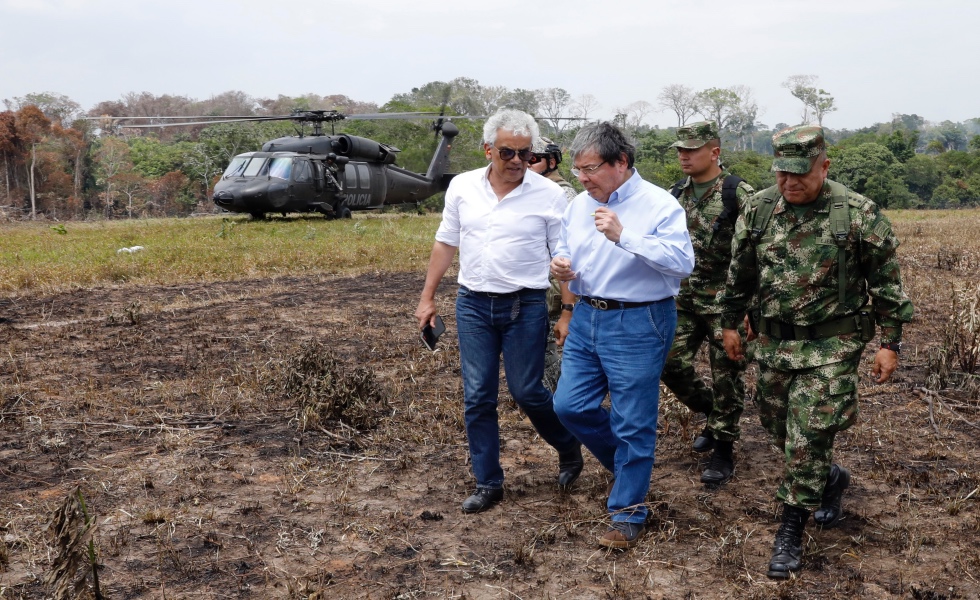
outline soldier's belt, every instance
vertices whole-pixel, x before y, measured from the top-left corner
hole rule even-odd
[[[805,326],[782,322],[759,316],[759,331],[769,336],[781,340],[815,340],[853,333],[861,330],[860,314],[854,314],[813,325]]]

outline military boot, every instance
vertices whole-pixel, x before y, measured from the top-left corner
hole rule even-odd
[[[782,523],[777,531],[767,576],[776,579],[788,579],[792,573],[800,570],[803,550],[803,536],[806,523],[810,515],[810,510],[784,504],[782,518]]]
[[[831,528],[837,525],[842,515],[842,495],[849,486],[850,480],[850,474],[848,470],[836,464],[832,464],[822,498],[820,508],[813,513],[814,521],[824,528]]]
[[[696,438],[692,446],[693,452],[702,453],[711,450],[715,442],[712,432],[707,422],[710,418],[710,411],[705,413],[706,423],[703,429]]]
[[[734,472],[733,441],[714,440],[714,448],[707,467],[703,472],[700,479],[703,484],[716,486],[721,485],[728,482]]]

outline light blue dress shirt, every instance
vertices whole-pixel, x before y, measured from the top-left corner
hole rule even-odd
[[[608,203],[600,203],[584,191],[572,202],[564,213],[556,256],[571,258],[571,267],[578,277],[570,282],[570,289],[574,294],[628,302],[643,302],[660,300],[678,294],[681,279],[688,277],[694,268],[694,253],[687,227],[685,210],[670,193],[646,181],[633,169],[632,177],[609,196]],[[616,213],[623,228],[619,243],[613,243],[596,229],[593,212],[604,206]]]

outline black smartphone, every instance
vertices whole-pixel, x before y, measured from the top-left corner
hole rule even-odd
[[[427,324],[424,327],[421,331],[421,339],[424,345],[431,351],[435,351],[438,339],[445,331],[445,327],[442,317],[436,314],[435,319],[435,325]]]

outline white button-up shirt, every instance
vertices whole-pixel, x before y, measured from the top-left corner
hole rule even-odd
[[[506,293],[525,288],[545,290],[548,286],[549,264],[558,244],[562,215],[568,203],[559,185],[532,171],[527,171],[521,184],[498,201],[488,179],[489,167],[460,174],[453,178],[446,193],[442,222],[436,234],[436,240],[459,249],[459,284],[476,291]]]

